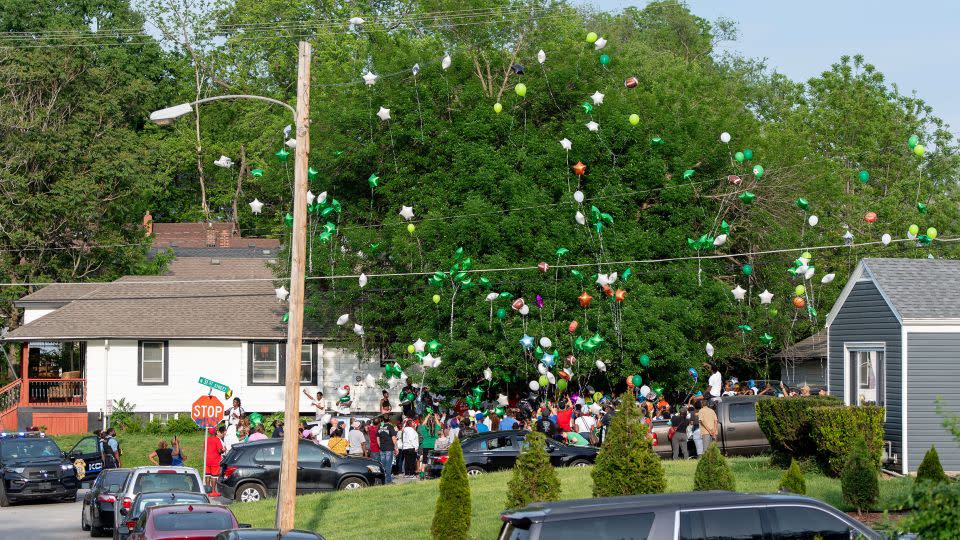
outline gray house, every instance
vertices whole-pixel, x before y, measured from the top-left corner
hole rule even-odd
[[[891,469],[904,473],[915,472],[927,450],[935,444],[945,471],[960,471],[960,446],[942,426],[942,417],[936,412],[936,402],[940,397],[946,411],[960,414],[960,302],[960,261],[925,259],[868,259],[860,261],[827,318],[828,345],[827,390],[848,404],[877,403],[886,407],[885,433]]]
[[[826,388],[827,348],[827,331],[824,329],[804,339],[774,355],[774,358],[780,362],[781,373],[780,378],[787,385],[792,388],[797,388],[807,384],[815,394],[820,388]]]

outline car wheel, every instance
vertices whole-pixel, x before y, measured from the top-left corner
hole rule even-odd
[[[104,529],[101,527],[95,526],[91,524],[89,531],[91,537],[99,537],[104,536]]]
[[[589,461],[583,460],[574,460],[568,465],[571,467],[585,467],[590,465],[591,464]]]
[[[343,490],[355,490],[363,488],[368,485],[366,481],[360,478],[354,477],[350,477],[341,481],[339,485],[338,489]]]
[[[243,503],[256,502],[262,500],[266,497],[266,493],[263,487],[258,484],[248,483],[237,487],[235,499]]]
[[[2,479],[0,482],[0,507],[10,507],[10,501],[5,490]]]
[[[468,476],[477,476],[485,473],[485,471],[482,467],[476,466],[469,466],[466,470]]]

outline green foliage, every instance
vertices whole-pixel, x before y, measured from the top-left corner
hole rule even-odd
[[[885,408],[876,406],[848,406],[844,407],[820,407],[809,410],[812,427],[811,436],[816,446],[818,460],[826,473],[833,476],[840,474],[855,441],[865,440],[867,444],[877,469],[879,469],[883,450],[883,427]]]
[[[879,497],[879,469],[878,462],[874,454],[868,447],[866,440],[861,437],[856,437],[848,454],[841,473],[841,489],[844,501],[854,507],[858,513],[869,510]]]
[[[931,448],[926,452],[922,461],[917,470],[916,479],[918,482],[927,481],[935,483],[949,481],[949,477],[945,473],[941,464],[935,447],[931,445]]]
[[[816,407],[838,407],[843,405],[842,401],[834,397],[811,396],[794,399],[766,399],[758,401],[756,407],[758,424],[770,443],[774,460],[786,468],[791,458],[803,459],[816,456],[816,442],[811,438],[812,429],[810,409]]]
[[[706,450],[703,456],[699,458],[694,478],[694,491],[724,490],[735,491],[735,480],[725,458],[720,451],[716,443],[711,443],[710,447]]]
[[[802,495],[806,495],[806,483],[803,474],[797,461],[792,458],[790,466],[784,474],[779,486],[780,490]]]
[[[191,418],[190,414],[186,413],[181,413],[177,418],[169,420],[166,424],[166,433],[173,435],[186,435],[202,431]]]
[[[522,508],[533,502],[560,500],[560,481],[547,453],[544,433],[530,431],[525,438],[525,444],[513,468],[513,474],[508,486],[506,508],[511,509]]]
[[[922,482],[918,484],[911,497],[911,506],[914,510],[898,524],[897,528],[903,532],[917,534],[921,539],[946,540],[956,538],[957,526],[960,521],[960,482],[936,483]]]
[[[143,427],[143,433],[154,435],[160,435],[166,433],[166,428],[163,423],[160,419],[155,417],[145,425]]]
[[[639,409],[631,394],[624,394],[619,409],[613,418],[596,459],[596,464],[591,474],[593,481],[593,496],[598,497],[639,494],[661,493],[667,488],[663,467],[660,459],[653,451],[646,424],[641,422]]]
[[[136,404],[129,402],[124,398],[115,401],[114,405],[113,414],[109,416],[110,425],[119,430],[129,431],[132,433],[138,433],[142,430],[143,422],[141,418],[135,414]]]
[[[434,540],[452,539],[457,540],[466,540],[469,536],[470,523],[472,510],[470,488],[461,446],[458,438],[454,440],[448,451],[448,459],[443,468],[439,485],[436,507],[431,528],[431,533]]]

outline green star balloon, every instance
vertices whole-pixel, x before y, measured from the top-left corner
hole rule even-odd
[[[724,220],[723,220],[720,225],[720,230],[722,234],[729,234],[730,232],[730,225]]]
[[[586,102],[585,102],[581,105],[583,109],[585,114],[591,114],[593,109],[593,107],[590,103]]]
[[[292,215],[288,212],[289,213],[286,213],[284,217],[284,221],[287,227],[292,227],[294,219]]]
[[[371,188],[376,188],[378,185],[380,178],[374,173],[372,173],[368,178],[368,183]]]
[[[768,345],[773,341],[774,337],[765,332],[760,336],[759,337],[759,341],[765,345]]]
[[[313,180],[318,176],[319,172],[312,167],[308,167],[308,178],[309,180]]]
[[[743,203],[748,205],[752,204],[756,196],[756,195],[751,192],[747,191],[739,195],[738,197]]]
[[[810,205],[808,200],[802,197],[799,197],[795,202],[796,206],[805,211],[809,209],[809,205]]]
[[[440,342],[435,339],[434,339],[427,343],[427,350],[431,353],[437,353],[441,346]]]
[[[282,148],[277,152],[276,151],[275,156],[281,161],[287,161],[288,158],[290,153],[286,150],[286,149]]]
[[[695,170],[691,169],[686,169],[688,170],[685,170],[682,176],[683,180],[686,180],[692,178],[695,174]]]
[[[289,312],[282,314],[282,322],[284,323],[288,323],[289,321]]]
[[[749,325],[745,324],[740,324],[742,325],[738,325],[738,329],[745,333],[751,332],[753,328]]]
[[[631,277],[633,272],[631,268],[626,268],[621,274],[621,280],[625,282],[629,281],[630,277]]]
[[[921,202],[917,202],[916,205],[917,210],[922,214],[924,214],[928,213],[928,208],[926,204]]]
[[[251,175],[255,177],[261,177],[264,175],[264,171],[261,169],[252,169],[250,172]]]
[[[569,251],[566,247],[561,247],[556,250],[555,254],[558,258],[563,256],[570,252]]]
[[[650,139],[650,144],[652,147],[656,147],[665,145],[665,141],[660,137],[658,136],[659,137],[654,137]]]

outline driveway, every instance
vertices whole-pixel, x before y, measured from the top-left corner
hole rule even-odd
[[[7,539],[22,538],[32,540],[71,540],[83,538],[89,538],[89,533],[80,530],[81,502],[70,503],[60,502],[35,501],[18,503],[10,507],[0,509],[0,538]],[[82,497],[84,490],[77,496]]]

